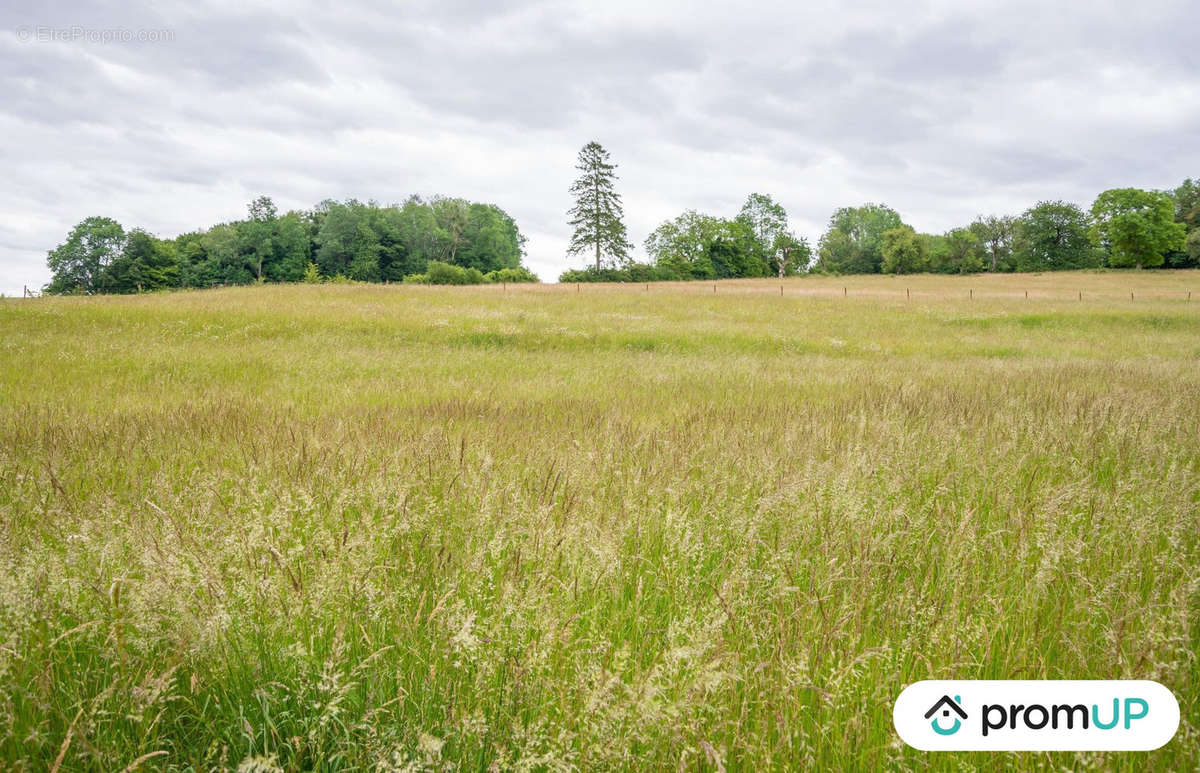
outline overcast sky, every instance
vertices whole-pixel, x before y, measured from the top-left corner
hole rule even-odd
[[[4,184],[0,189],[0,290],[10,295],[49,280],[44,257],[84,217],[102,214],[166,237],[244,216],[247,202],[259,194],[272,196],[281,210],[309,207],[326,198],[400,202],[412,193],[450,195],[496,203],[513,215],[528,238],[526,263],[545,280],[586,260],[565,257],[574,156],[586,141],[599,140],[617,163],[630,237],[638,246],[658,223],[689,208],[731,217],[749,192],[770,193],[787,208],[794,229],[815,244],[834,208],[871,201],[889,204],[919,230],[944,231],[983,213],[1018,213],[1039,199],[1062,198],[1087,206],[1099,191],[1120,185],[1163,189],[1200,174],[1200,7],[1198,0],[982,2],[798,2],[719,4],[609,0],[595,3],[432,0],[415,2],[263,3],[9,2],[1,9],[0,62]]]

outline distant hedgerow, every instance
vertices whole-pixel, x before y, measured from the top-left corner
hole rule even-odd
[[[607,268],[597,269],[593,267],[582,269],[564,271],[558,281],[566,283],[589,282],[635,282],[678,281],[691,278],[682,275],[668,267],[634,263],[624,268]]]

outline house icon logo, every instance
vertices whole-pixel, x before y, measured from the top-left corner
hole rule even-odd
[[[924,715],[925,719],[933,718],[931,722],[932,729],[940,735],[947,736],[955,734],[961,728],[961,720],[967,719],[967,714],[961,707],[961,696],[955,695],[952,700],[949,695],[944,695]],[[953,720],[953,724],[947,728],[943,728],[939,723],[939,718],[950,717],[951,711],[955,712],[958,716]],[[941,717],[933,717],[940,712]]]

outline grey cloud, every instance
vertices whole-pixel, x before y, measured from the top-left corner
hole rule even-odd
[[[883,199],[921,226],[942,231],[984,210],[1018,212],[1043,197],[1082,202],[1114,184],[1164,187],[1200,173],[1200,48],[1191,40],[1200,24],[1200,5],[1186,0],[1155,0],[1137,5],[1077,0],[1047,5],[1037,0],[988,0],[970,7],[877,0],[805,5],[768,0],[737,8],[623,2],[418,0],[399,5],[381,0],[287,7],[255,2],[80,3],[56,0],[0,7],[0,89],[6,187],[0,190],[0,292],[45,282],[44,255],[84,216],[103,213],[165,235],[240,216],[249,197],[266,192],[283,207],[310,206],[326,196],[400,200],[410,193],[444,193],[493,199],[515,216],[530,238],[530,262],[551,277],[571,264],[563,254],[573,155],[590,138],[602,141],[618,161],[631,236],[638,243],[660,218],[693,206],[729,215],[750,191],[772,193],[798,222],[819,230],[835,207]],[[174,40],[156,43],[19,42],[11,32],[23,25],[171,28]]]
[[[252,92],[289,82],[323,86],[331,86],[331,79],[308,48],[311,40],[295,22],[274,15],[252,14],[235,19],[204,19],[191,23],[177,32],[175,44],[170,47],[152,44],[144,44],[139,52],[153,63],[167,56],[173,60],[166,65],[178,70],[184,78],[199,81],[194,84],[220,89]]]
[[[1005,67],[1005,48],[1003,42],[991,40],[971,22],[959,19],[943,22],[925,27],[906,39],[890,53],[883,67],[890,77],[901,80],[941,84],[947,81],[976,81],[1001,74]]]
[[[537,36],[543,43],[527,52],[502,48],[446,46],[453,36],[441,29],[439,36],[408,28],[398,37],[399,60],[388,58],[390,80],[424,105],[487,122],[501,121],[533,128],[550,128],[564,125],[582,116],[599,101],[623,111],[653,110],[670,97],[652,82],[656,76],[699,67],[703,59],[686,41],[674,34],[647,34],[634,30],[623,36],[585,36],[565,25],[561,19],[543,20]]]

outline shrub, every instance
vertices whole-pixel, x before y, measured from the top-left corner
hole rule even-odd
[[[525,267],[520,266],[515,268],[505,268],[489,272],[483,276],[487,282],[496,283],[506,282],[511,283],[535,283],[540,282],[539,278]]]
[[[461,285],[482,284],[486,281],[483,274],[477,268],[465,268],[438,261],[429,261],[423,282],[429,284],[454,285]]]
[[[439,261],[429,261],[425,274],[414,274],[403,277],[403,282],[410,284],[468,285],[505,282],[517,283],[522,282],[540,282],[539,278],[527,269],[523,267],[500,269],[484,274],[474,267],[467,268]]]
[[[692,278],[680,274],[673,269],[663,266],[638,263],[633,263],[624,268],[606,268],[597,270],[593,267],[577,270],[569,270],[560,275],[559,281],[564,283],[587,282],[635,282],[676,281]]]

